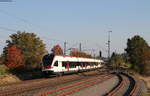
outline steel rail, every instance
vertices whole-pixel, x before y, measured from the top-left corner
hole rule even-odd
[[[43,96],[50,95],[51,94],[60,92],[60,94],[54,95],[55,96],[63,96],[71,94],[76,92],[84,88],[95,85],[96,84],[106,80],[107,79],[109,79],[113,77],[113,75],[105,75],[107,76],[102,77],[104,78],[100,77],[99,78],[97,77],[90,79],[82,81],[75,83],[72,84],[64,87],[52,90],[40,93],[35,95],[36,96]],[[62,93],[59,91],[69,90],[67,89],[71,88],[73,89],[71,89],[68,91],[62,92]],[[76,88],[73,87],[78,87]]]
[[[44,88],[48,88],[50,86],[55,86],[59,84],[63,84],[64,83],[78,80],[86,78],[85,76],[81,77],[83,76],[76,76],[78,77],[74,76],[76,77],[69,75],[71,76],[57,77],[55,78],[50,80],[50,81],[47,80],[41,83],[35,84],[37,83],[33,84],[32,85],[32,82],[30,86],[26,85],[28,86],[24,85],[26,84],[13,88],[10,89],[10,88],[6,90],[0,90],[0,96],[11,96],[16,94],[25,93],[23,92],[28,92],[32,91],[30,92],[34,91]],[[61,79],[60,82],[56,82],[56,79],[59,79],[57,78]],[[95,74],[94,76],[98,75],[99,74]],[[88,76],[92,76],[90,75],[85,75]],[[26,81],[25,83],[27,83]],[[53,81],[55,82],[52,82]]]
[[[122,73],[122,72],[118,74],[121,76],[122,80],[121,80],[119,85],[113,90],[108,93],[107,92],[107,96],[116,96],[126,84],[125,80],[126,82],[125,78],[124,78],[120,75],[123,75],[127,77],[130,82],[129,88],[127,90],[124,94],[123,96],[138,96],[139,91],[140,87],[140,85],[137,80],[136,81],[134,77],[129,75],[125,73]]]

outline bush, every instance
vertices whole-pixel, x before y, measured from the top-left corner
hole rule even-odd
[[[9,74],[8,68],[4,65],[0,65],[0,75],[4,75]]]

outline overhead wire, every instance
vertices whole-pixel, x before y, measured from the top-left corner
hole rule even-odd
[[[0,8],[0,13],[2,13],[9,16],[19,20],[29,25],[35,26],[35,27],[40,28],[42,27],[37,24],[31,23],[30,21],[23,18],[21,18],[13,14],[7,12],[1,9]],[[0,29],[2,29],[8,31],[15,32],[13,31],[17,32],[18,30],[8,28],[4,27],[0,27]],[[42,36],[43,39],[43,37],[47,39],[47,40],[51,40],[59,42],[57,41],[61,42],[59,41],[63,42],[64,42],[64,41],[56,39],[50,38],[45,37],[47,36]],[[42,30],[43,32],[43,29]],[[41,37],[41,36],[40,35],[40,37]]]
[[[1,9],[0,8],[0,13],[2,13],[9,16],[19,20],[20,21],[21,21],[29,25],[31,25],[37,27],[38,29],[42,27],[37,24],[35,24],[23,18],[19,18],[21,17],[14,15],[16,14],[12,14]],[[45,39],[48,40],[60,42],[65,42],[62,40],[55,39],[53,38],[49,38],[45,36],[40,36],[40,37]],[[0,25],[0,29],[13,32],[17,32],[18,30],[8,28],[4,27],[1,27]],[[102,50],[106,51],[105,48],[102,47],[96,44],[96,46],[100,47]],[[72,47],[76,46],[75,45],[75,44],[71,46]],[[43,30],[43,29],[42,28],[42,30]],[[76,45],[77,45],[77,44],[76,43]]]
[[[15,14],[10,13],[1,9],[0,8],[0,13],[1,13],[14,18],[19,20],[20,21],[21,21],[29,25],[35,26],[35,27],[39,28],[42,27],[37,24],[35,24],[31,22],[30,21],[23,18],[19,18],[21,17],[15,15]],[[42,28],[42,30],[43,30],[43,29]]]

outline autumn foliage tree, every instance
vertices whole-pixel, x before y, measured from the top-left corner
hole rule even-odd
[[[63,51],[60,45],[59,46],[58,44],[54,46],[51,50],[55,55],[63,55]]]
[[[70,56],[80,57],[91,58],[92,58],[92,56],[84,52],[80,52],[80,51],[74,49],[74,51],[73,49],[70,53]]]
[[[6,60],[7,59],[6,65],[12,72],[12,70],[15,71],[24,70],[22,69],[24,66],[24,59],[23,55],[22,55],[20,50],[14,45],[13,45],[7,49],[8,53],[7,56]]]
[[[3,53],[3,57],[5,58],[5,62],[8,54],[8,53],[7,49],[11,47],[13,45],[14,45],[18,48],[17,49],[21,50],[23,57],[24,55],[25,65],[25,69],[30,71],[31,69],[31,71],[37,69],[39,69],[41,66],[41,64],[40,64],[42,56],[47,52],[45,48],[45,44],[43,42],[43,40],[42,40],[38,37],[37,36],[35,33],[22,32],[18,31],[17,33],[13,34],[10,35],[10,40],[8,40],[6,41],[7,45],[5,47]]]

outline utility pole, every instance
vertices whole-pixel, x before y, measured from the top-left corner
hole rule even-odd
[[[101,59],[102,55],[102,51],[99,51],[99,56]]]
[[[81,53],[82,49],[82,46],[80,42],[79,46],[79,50]]]
[[[64,55],[66,55],[66,46],[67,42],[64,42]]]
[[[94,58],[96,57],[95,54],[95,49],[92,49],[92,53]]]
[[[108,31],[108,62],[110,58],[110,33],[113,31]]]

